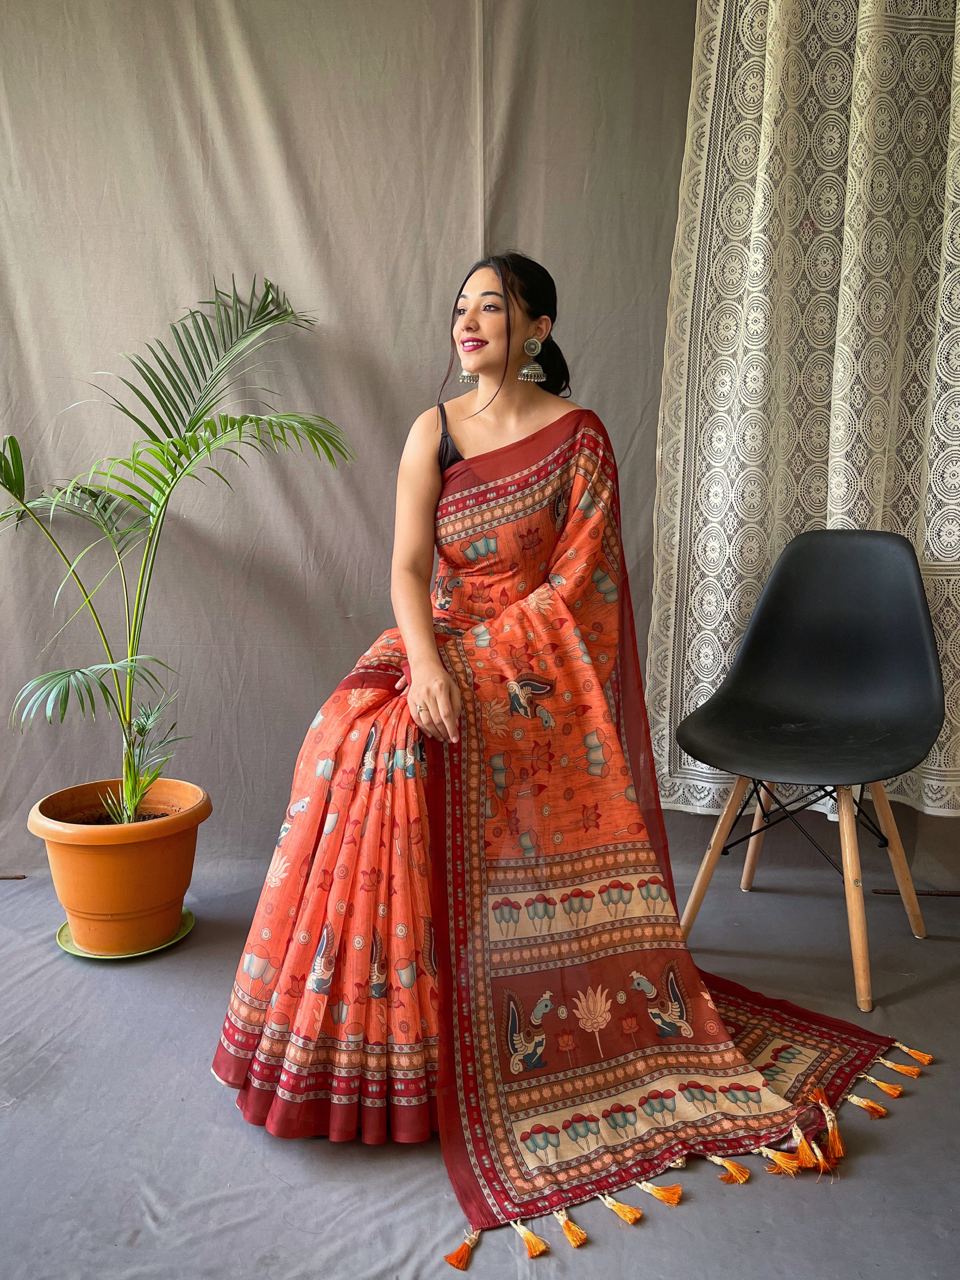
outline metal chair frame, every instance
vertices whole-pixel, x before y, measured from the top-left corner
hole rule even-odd
[[[791,802],[793,808],[783,804],[767,784],[757,779],[750,779],[753,788],[745,797],[733,822],[734,827],[743,815],[751,799],[756,798],[763,820],[762,827],[763,833],[788,818],[805,838],[812,844],[842,878],[843,872],[842,868],[821,844],[797,821],[795,814],[803,812],[822,799],[837,799],[837,787],[825,785],[817,786]],[[871,831],[877,838],[878,846],[884,848],[888,846],[887,838],[862,805],[858,798],[854,797],[857,822]],[[721,852],[725,857],[736,845],[753,838],[757,834],[753,830],[735,840],[726,842]],[[775,804],[783,813],[772,821],[769,816]],[[761,790],[766,793],[771,802],[769,810],[764,808]]]

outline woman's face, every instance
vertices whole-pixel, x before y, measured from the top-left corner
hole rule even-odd
[[[469,277],[457,302],[453,333],[463,368],[468,372],[499,372],[503,369],[506,352],[506,305],[510,307],[511,339],[508,369],[518,369],[529,358],[523,350],[523,342],[531,336],[538,336],[542,342],[549,331],[550,321],[546,316],[533,323],[512,298],[505,300],[498,275],[492,267],[479,268]],[[464,343],[474,339],[484,344],[464,347]]]

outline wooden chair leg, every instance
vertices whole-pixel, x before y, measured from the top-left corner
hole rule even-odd
[[[912,932],[918,938],[925,938],[926,932],[920,907],[894,816],[882,781],[868,783],[875,809],[882,830],[888,842],[887,848],[892,868]]]
[[[857,1003],[860,1010],[869,1012],[873,1007],[866,922],[855,814],[850,786],[837,786],[837,793],[844,882]]]
[[[737,776],[725,806],[718,818],[711,840],[702,862],[683,913],[680,926],[684,937],[688,936],[703,900],[724,845],[736,819],[739,808],[750,779],[744,776]]]
[[[751,889],[766,830],[763,808],[759,797],[758,799],[753,818],[750,838],[747,844],[745,861],[741,879],[740,888],[745,892]],[[759,788],[766,786],[771,793],[775,790],[775,784],[771,783],[760,783]],[[758,789],[758,796],[764,796],[763,789]],[[766,807],[769,813],[769,802]]]

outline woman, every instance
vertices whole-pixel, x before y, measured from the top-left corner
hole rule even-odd
[[[320,708],[297,757],[289,804],[241,959],[212,1070],[234,1089],[243,1117],[278,1136],[420,1143],[439,1130],[443,1158],[471,1230],[446,1260],[463,1270],[481,1230],[509,1222],[535,1254],[548,1246],[520,1221],[552,1212],[574,1246],[586,1238],[566,1208],[595,1197],[632,1223],[641,1211],[609,1194],[630,1184],[675,1204],[680,1190],[648,1181],[697,1153],[724,1167],[725,1181],[745,1181],[749,1173],[732,1155],[762,1152],[772,1172],[827,1171],[842,1153],[832,1107],[894,1042],[698,972],[680,932],[642,692],[627,571],[623,556],[617,471],[610,438],[595,412],[570,402],[567,366],[551,332],[557,311],[554,282],[544,267],[514,252],[475,262],[464,280],[451,317],[451,336],[473,390],[421,415],[411,427],[398,472],[391,597],[398,625],[383,632]],[[434,546],[440,561],[431,590]]]

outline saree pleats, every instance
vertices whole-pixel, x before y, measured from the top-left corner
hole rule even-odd
[[[429,851],[423,800],[423,752],[405,701],[387,692],[383,675],[373,672],[367,685],[348,677],[324,705],[310,729],[298,757],[288,809],[237,971],[212,1070],[220,1081],[238,1089],[237,1104],[246,1119],[279,1137],[327,1136],[331,1141],[422,1142],[436,1131],[437,1017],[436,969],[428,893]]]

